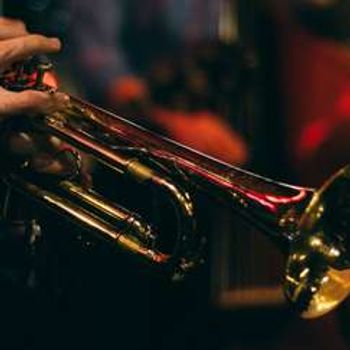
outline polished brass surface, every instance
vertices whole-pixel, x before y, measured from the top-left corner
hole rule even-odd
[[[345,167],[336,174],[319,190],[289,185],[277,182],[235,167],[191,149],[147,130],[125,119],[71,96],[70,104],[65,111],[44,116],[31,122],[31,127],[55,136],[88,154],[114,171],[117,176],[126,176],[144,185],[151,186],[168,195],[171,200],[177,216],[177,236],[172,252],[161,252],[158,246],[158,234],[137,215],[108,201],[91,189],[85,189],[73,180],[57,180],[55,186],[42,183],[31,174],[30,179],[26,176],[27,169],[11,173],[6,179],[9,185],[33,197],[102,237],[147,260],[170,270],[174,278],[178,278],[198,264],[201,259],[201,239],[196,231],[195,208],[191,195],[196,190],[202,190],[225,202],[271,237],[287,255],[287,266],[284,281],[285,295],[304,318],[319,317],[333,309],[346,298],[350,290],[349,220],[350,216],[350,167]],[[1,84],[8,88],[13,87],[4,75]],[[15,89],[28,88],[22,79],[22,87],[17,83]],[[46,88],[39,82],[35,86],[41,89]]]
[[[300,219],[299,226],[299,236],[290,244],[290,252],[287,263],[285,286],[286,294],[290,300],[296,303],[299,310],[305,318],[311,318],[323,315],[334,308],[347,297],[350,291],[349,229],[350,207],[350,167],[348,166],[341,170],[327,181],[321,189],[316,192]]]

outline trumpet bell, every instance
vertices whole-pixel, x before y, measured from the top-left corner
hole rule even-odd
[[[287,264],[284,286],[286,296],[294,305],[304,318],[314,318],[324,315],[339,305],[350,294],[350,257],[349,253],[350,205],[350,165],[341,170],[328,180],[321,189],[315,192],[309,204],[300,220],[298,237],[291,244]]]
[[[148,226],[135,213],[131,213],[91,191],[86,192],[75,183],[58,181],[48,189],[46,184],[24,178],[22,172],[8,177],[9,184],[33,197],[59,213],[66,216],[99,236],[168,271],[176,279],[190,271],[201,262],[202,239],[196,231],[196,207],[192,197],[194,190],[201,190],[227,203],[230,207],[268,235],[287,253],[287,264],[284,285],[286,297],[304,318],[318,317],[332,310],[346,298],[350,290],[350,166],[345,167],[332,177],[318,190],[281,183],[238,168],[205,155],[145,129],[125,119],[71,96],[70,105],[66,111],[47,115],[30,122],[32,127],[49,135],[53,135],[86,153],[114,171],[117,176],[126,176],[133,181],[153,188],[168,196],[175,210],[178,228],[174,246],[170,253],[159,249],[159,233],[150,231]],[[34,61],[28,61],[17,67],[18,73],[0,76],[0,86],[17,91],[34,87],[41,90],[49,88],[39,79],[47,67]],[[22,79],[24,71],[27,78],[37,77],[37,81]],[[12,76],[20,77],[19,81],[13,81]],[[109,217],[108,223],[103,219]]]

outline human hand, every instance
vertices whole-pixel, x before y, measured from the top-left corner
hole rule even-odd
[[[26,90],[19,92],[8,91],[4,87],[0,87],[0,128],[3,131],[1,136],[2,156],[3,165],[2,168],[6,168],[7,163],[21,159],[25,156],[34,171],[49,174],[59,174],[63,175],[71,171],[72,165],[72,159],[67,160],[60,151],[63,147],[62,143],[44,135],[35,133],[14,132],[11,127],[7,127],[12,121],[16,119],[17,124],[21,122],[17,116],[34,117],[38,114],[45,114],[54,112],[63,109],[67,106],[69,99],[67,95],[58,92],[51,94],[45,92],[33,90]],[[61,45],[59,40],[55,38],[48,38],[40,35],[28,33],[24,24],[20,21],[4,18],[0,18],[0,74],[6,71],[15,63],[20,62],[34,55],[52,53],[59,51]]]
[[[0,18],[0,74],[10,68],[14,63],[19,62],[34,55],[39,54],[55,53],[60,50],[61,46],[60,41],[56,38],[48,38],[41,35],[33,34],[28,33],[24,24],[20,21],[4,18]],[[49,113],[61,108],[67,104],[68,98],[65,94],[61,93],[50,94],[41,91],[27,90],[20,92],[13,92],[0,87],[0,123],[10,117],[20,114],[24,114]]]

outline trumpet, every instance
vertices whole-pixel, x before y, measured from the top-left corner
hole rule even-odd
[[[197,231],[195,205],[192,194],[196,191],[204,191],[225,203],[270,237],[286,255],[286,266],[284,280],[284,291],[287,298],[303,318],[314,318],[326,314],[340,304],[350,293],[350,242],[348,233],[350,226],[350,166],[346,166],[335,174],[319,189],[294,186],[272,180],[238,168],[194,150],[150,131],[114,114],[71,96],[71,100],[65,111],[42,116],[30,122],[32,128],[54,136],[90,155],[113,171],[117,177],[126,176],[143,185],[152,187],[167,194],[171,201],[177,218],[177,230],[174,245],[169,251],[163,251],[159,245],[159,234],[138,215],[105,198],[92,189],[83,188],[74,178],[57,180],[49,183],[39,179],[25,171],[25,167],[7,174],[3,179],[8,186],[27,195],[109,242],[170,273],[173,279],[179,279],[202,262],[203,239]],[[15,91],[29,88],[48,89],[41,78],[51,65],[39,63],[33,59],[17,65],[17,74],[4,74],[0,81],[2,86]],[[13,75],[21,78],[13,79]]]

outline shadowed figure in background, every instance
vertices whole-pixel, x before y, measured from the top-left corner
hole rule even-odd
[[[181,1],[149,0],[145,1],[103,0],[96,7],[94,1],[69,0],[71,14],[74,19],[71,24],[71,47],[79,78],[89,99],[102,105],[107,106],[122,114],[135,119],[140,123],[147,125],[189,146],[231,163],[242,164],[246,162],[248,157],[247,147],[241,136],[232,128],[233,122],[225,118],[223,108],[229,101],[234,99],[234,88],[238,82],[240,66],[237,60],[237,50],[218,45],[219,31],[219,18],[224,10],[227,0],[215,1]]]

